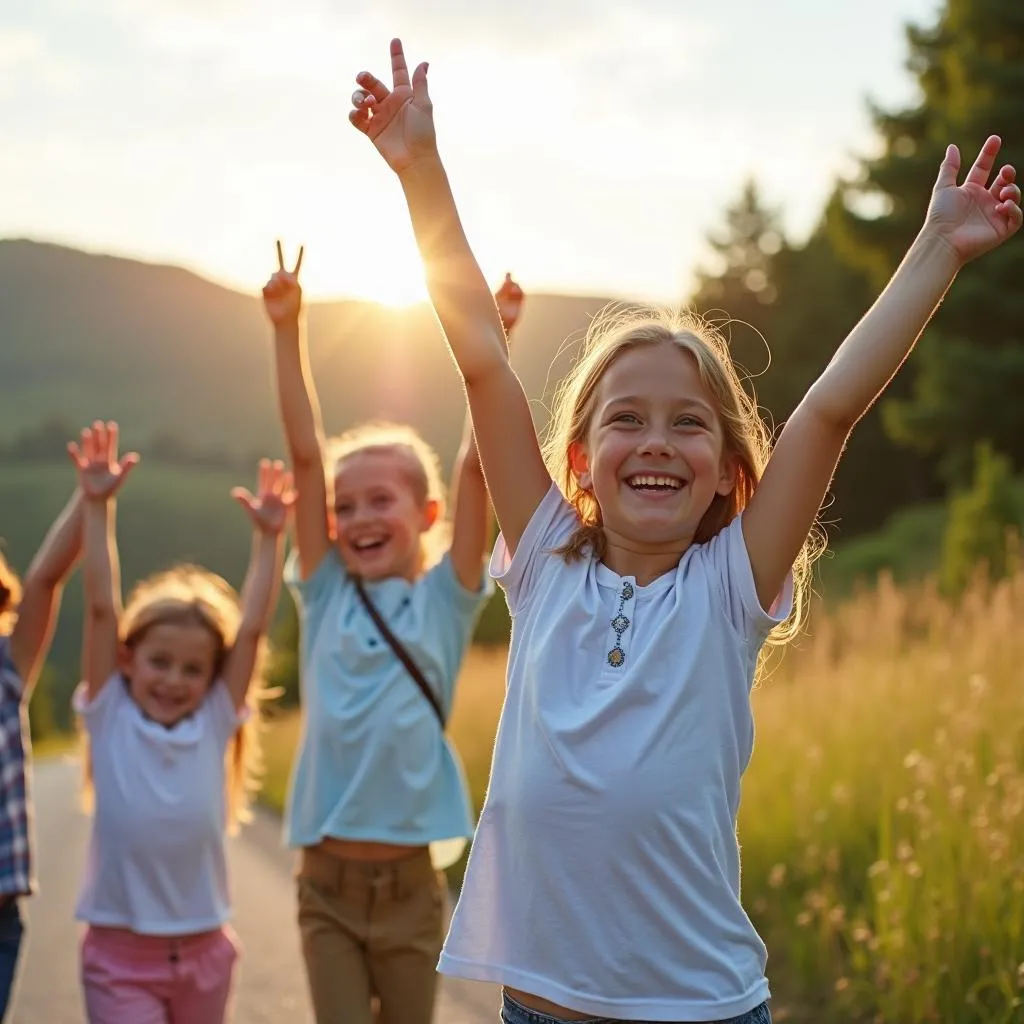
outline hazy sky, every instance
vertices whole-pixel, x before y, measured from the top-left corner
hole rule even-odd
[[[915,96],[905,64],[904,23],[933,21],[938,0],[774,0],[352,0],[34,0],[3,5],[0,17],[0,236],[55,240],[83,248],[181,264],[227,284],[253,291],[273,268],[273,239],[307,244],[306,282],[309,292],[408,301],[422,292],[401,191],[371,147],[346,121],[354,74],[365,67],[385,76],[390,36],[402,35],[411,62],[428,59],[439,137],[472,242],[489,276],[496,278],[509,266],[529,288],[669,299],[686,290],[705,237],[748,174],[755,175],[797,236],[812,226],[834,173],[872,145],[866,98],[900,105]]]

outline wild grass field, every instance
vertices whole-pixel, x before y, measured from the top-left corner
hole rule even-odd
[[[740,825],[744,903],[768,945],[777,1022],[1008,1024],[1024,1020],[1024,633],[1024,570],[994,588],[978,583],[957,606],[943,600],[931,582],[901,589],[886,580],[829,613],[818,608],[807,634],[772,664],[753,696],[758,732],[754,757],[745,779]],[[465,666],[450,731],[465,763],[478,808],[484,796],[494,730],[503,694],[504,651],[473,651]],[[265,800],[280,805],[299,724],[292,714],[268,726]]]

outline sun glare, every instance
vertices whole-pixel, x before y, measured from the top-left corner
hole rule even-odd
[[[393,308],[402,308],[428,301],[422,266],[404,206],[372,200],[351,206],[344,211],[344,229],[322,216],[322,211],[331,207],[325,199],[318,204],[310,197],[308,207],[295,211],[289,231],[292,258],[300,241],[306,245],[302,273],[305,294],[313,301],[342,298],[367,300]]]
[[[338,246],[322,253],[322,264],[314,269],[315,259],[310,261],[305,287],[307,294],[314,300],[348,298],[370,301],[391,308],[400,309],[428,301],[428,295],[419,258],[416,252],[401,252],[394,246],[390,252],[375,254],[369,246],[362,253],[352,254]]]
[[[415,252],[401,255],[394,251],[379,256],[368,251],[361,254],[353,254],[336,245],[321,252],[308,245],[303,275],[305,292],[312,301],[342,298],[365,300],[398,309],[426,302],[428,298],[421,265]]]

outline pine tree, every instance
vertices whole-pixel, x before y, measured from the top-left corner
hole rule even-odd
[[[777,262],[774,275],[781,293],[771,341],[773,352],[772,391],[786,417],[830,362],[833,354],[870,306],[875,290],[867,272],[846,260],[833,243],[829,226],[842,201],[837,190],[828,202],[820,223],[804,247],[788,249]],[[830,489],[831,504],[824,510],[824,521],[839,527],[828,532],[837,541],[881,526],[894,510],[904,505],[932,499],[938,495],[921,455],[898,445],[885,432],[881,408],[872,408],[853,432]]]
[[[752,386],[760,402],[777,416],[778,410],[762,375],[770,362],[766,339],[771,332],[778,292],[774,269],[778,255],[787,248],[778,211],[764,205],[756,182],[748,179],[735,203],[726,209],[723,227],[710,232],[707,241],[712,253],[711,266],[697,271],[697,287],[688,305],[718,326],[729,341],[732,357],[742,371],[753,376]]]
[[[871,302],[872,285],[865,271],[844,259],[833,244],[829,223],[841,200],[838,192],[831,198],[821,222],[804,245],[796,247],[784,236],[779,212],[765,207],[755,184],[748,181],[735,204],[726,211],[724,227],[708,238],[718,266],[700,272],[692,306],[699,312],[724,319],[735,360],[758,376],[751,382],[758,401],[770,422],[777,427],[788,417]],[[832,486],[835,502],[824,515],[831,522],[840,521],[844,538],[879,526],[898,505],[933,497],[918,455],[900,449],[884,434],[878,410],[873,410],[857,429]]]
[[[1024,5],[1017,0],[948,0],[933,28],[909,27],[909,68],[920,88],[920,102],[907,111],[873,111],[882,143],[882,155],[864,163],[861,180],[848,190],[851,209],[861,208],[865,200],[884,211],[874,218],[848,211],[832,223],[838,243],[883,286],[921,226],[935,176],[947,142],[956,142],[967,166],[989,134],[999,134],[1005,142],[999,161],[1014,163],[1024,155]],[[975,444],[986,440],[1024,466],[1024,335],[1024,246],[1016,240],[963,270],[908,366],[909,375],[886,404],[886,427],[894,438],[939,460],[946,480],[961,482],[969,475]]]
[[[772,277],[771,260],[786,244],[777,210],[764,206],[756,181],[749,179],[744,183],[739,199],[725,211],[725,228],[710,232],[708,241],[719,267],[698,271],[698,287],[693,303],[699,307],[730,301],[747,307],[771,305],[778,296]]]

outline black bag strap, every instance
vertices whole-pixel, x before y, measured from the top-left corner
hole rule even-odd
[[[353,581],[358,595],[378,630],[416,683],[429,703],[443,732],[445,728],[445,717],[440,702],[422,673],[404,647],[387,625],[369,596],[361,579],[353,576]]]

